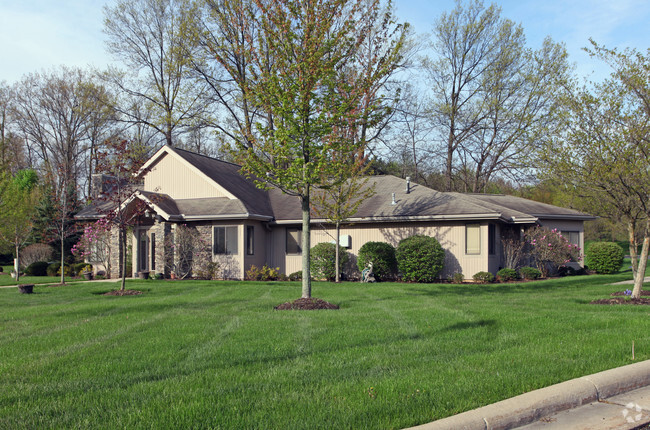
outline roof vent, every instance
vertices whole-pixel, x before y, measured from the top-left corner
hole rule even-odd
[[[395,194],[393,191],[392,196],[392,200],[391,205],[396,205],[396,201]]]
[[[406,194],[409,194],[410,192],[410,182],[411,178],[407,176],[406,179]]]

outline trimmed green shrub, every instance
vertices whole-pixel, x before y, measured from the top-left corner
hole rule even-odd
[[[480,271],[473,275],[473,280],[478,283],[484,284],[493,282],[495,278],[493,274],[489,272],[484,271]]]
[[[301,281],[302,279],[302,271],[297,271],[288,275],[289,282],[290,281]]]
[[[4,270],[4,269],[1,265],[0,267],[0,272],[3,272]]]
[[[617,244],[613,242],[595,242],[597,243],[592,243],[586,251],[585,262],[589,269],[593,270],[600,274],[611,274],[619,271],[623,262],[624,253],[622,248]]]
[[[331,243],[322,242],[311,248],[311,257],[310,261],[311,267],[311,276],[317,278],[325,278],[329,280],[334,280],[336,275],[335,260],[335,255],[336,251],[335,244]],[[339,246],[340,269],[342,268],[347,264],[349,257],[346,248]]]
[[[507,268],[501,268],[497,273],[496,277],[498,281],[502,282],[506,282],[512,280],[516,280],[518,277],[517,271],[515,269]]]
[[[532,280],[539,279],[542,275],[541,271],[535,268],[526,266],[527,267],[521,267],[519,270],[519,275],[524,279],[528,280]]]
[[[403,280],[409,282],[434,282],[443,268],[445,253],[441,245],[435,238],[422,235],[416,235],[401,240],[398,245],[396,252],[396,256],[398,267]]]
[[[38,261],[31,264],[25,268],[25,274],[29,276],[47,276],[47,270],[49,263],[42,261]]]
[[[366,242],[360,249],[358,255],[357,264],[359,271],[363,271],[367,266],[369,262],[373,262],[373,272],[376,279],[380,281],[394,278],[397,270],[397,261],[395,255],[395,248],[388,243],[382,242]]]

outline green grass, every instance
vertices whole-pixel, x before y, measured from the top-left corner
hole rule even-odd
[[[0,286],[5,286],[21,284],[53,284],[60,283],[60,276],[50,277],[52,276],[21,276],[19,281],[15,281],[10,274],[14,267],[10,265],[8,266],[3,266],[3,271],[0,275]],[[78,278],[73,278],[69,276],[66,276],[66,282],[72,282],[83,281],[86,279]]]
[[[271,307],[299,296],[300,286],[295,283],[129,281],[127,287],[145,290],[144,296],[109,297],[98,294],[116,287],[109,283],[81,284],[59,287],[36,287],[33,295],[19,295],[14,287],[0,290],[0,428],[401,428],[428,422],[569,379],[631,363],[631,347],[634,340],[637,360],[650,359],[650,306],[593,306],[588,302],[625,288],[607,284],[631,277],[629,273],[609,276],[585,276],[522,284],[459,285],[315,283],[313,295],[342,306],[339,311],[274,311]]]

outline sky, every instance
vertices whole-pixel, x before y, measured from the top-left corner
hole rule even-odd
[[[104,68],[114,60],[105,52],[105,36],[102,31],[103,25],[103,5],[114,1],[99,0],[0,0],[0,80],[10,84],[19,80],[23,75],[48,69],[60,65]],[[649,46],[650,0],[501,0],[496,2],[502,9],[502,16],[522,25],[530,47],[539,48],[544,38],[549,35],[554,41],[565,43],[571,62],[575,63],[577,75],[597,81],[603,78],[610,72],[597,60],[593,60],[581,49],[588,46],[590,37],[609,48],[635,48],[646,53]],[[418,34],[428,33],[441,13],[453,9],[454,0],[394,0],[398,20],[410,22]]]

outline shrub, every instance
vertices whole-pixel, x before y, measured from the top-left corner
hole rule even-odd
[[[61,275],[60,266],[60,262],[56,262],[49,264],[47,268],[47,275],[52,277]],[[70,276],[72,273],[72,269],[68,264],[64,264],[64,272],[66,276]]]
[[[595,242],[597,243],[592,243],[586,251],[585,262],[589,269],[593,270],[600,274],[611,274],[619,271],[623,263],[624,253],[622,248],[617,244],[613,242]]]
[[[323,242],[318,244],[311,248],[311,276],[318,278],[324,278],[330,280],[335,279],[336,272],[335,263],[335,255],[336,251],[335,244]],[[344,267],[346,265],[349,258],[346,248],[339,246],[340,260],[340,268]]]
[[[494,275],[489,272],[481,271],[473,275],[473,279],[475,282],[483,284],[493,282],[494,280]]]
[[[382,242],[366,242],[360,249],[358,255],[357,264],[359,271],[363,271],[367,266],[369,262],[373,262],[373,272],[377,280],[385,280],[394,278],[397,270],[397,261],[395,255],[395,248],[388,243]]]
[[[563,277],[566,276],[577,276],[586,274],[586,272],[583,268],[575,269],[574,267],[568,266],[562,266],[564,267],[560,267],[558,271],[558,275]]]
[[[52,259],[53,252],[53,248],[46,244],[39,243],[35,243],[27,246],[20,251],[20,262],[22,267],[26,267],[30,265],[35,262],[39,262],[48,261]]]
[[[288,277],[289,281],[301,281],[302,279],[302,271],[298,271],[291,273]]]
[[[556,229],[551,230],[537,226],[526,231],[525,237],[530,247],[530,252],[543,276],[548,276],[549,272],[553,273],[570,261],[580,261],[580,248],[576,245],[572,244]]]
[[[32,262],[29,266],[27,266],[25,270],[25,274],[29,276],[47,276],[47,270],[49,263],[42,261]]]
[[[246,273],[246,279],[254,281],[274,281],[278,279],[279,275],[279,268],[271,268],[265,265],[261,268],[259,268],[254,265],[252,265],[250,269]]]
[[[497,273],[496,278],[501,282],[506,282],[512,280],[516,280],[518,277],[517,271],[513,269],[507,268],[501,268]]]
[[[399,270],[404,281],[427,282],[433,282],[441,271],[443,267],[445,254],[443,249],[437,240],[432,237],[421,235],[416,235],[401,240],[398,245],[396,252],[396,257]]]
[[[528,280],[534,280],[540,278],[542,274],[541,271],[535,268],[531,267],[522,267],[519,269],[519,273],[522,278]]]
[[[462,273],[458,272],[457,272],[452,275],[449,275],[448,277],[448,281],[455,284],[462,284],[464,281],[464,276]]]
[[[205,261],[200,265],[196,269],[194,275],[199,279],[210,280],[214,280],[218,279],[220,266],[219,262],[209,261]],[[162,279],[162,273],[156,273],[156,279]],[[158,278],[158,275],[161,275],[161,278]]]
[[[4,270],[4,269],[1,265],[0,267],[0,272],[3,272]]]

